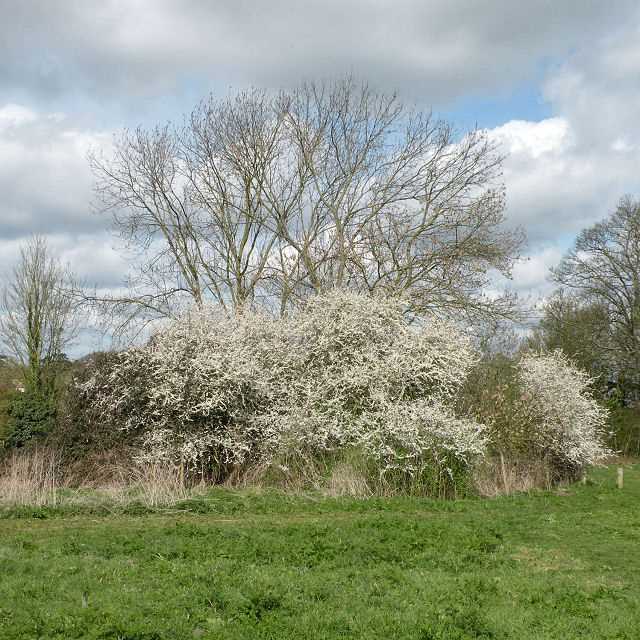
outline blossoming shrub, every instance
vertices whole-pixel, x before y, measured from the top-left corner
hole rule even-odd
[[[294,486],[316,483],[321,475],[335,485],[341,477],[362,492],[419,491],[440,496],[456,492],[482,460],[490,476],[515,476],[509,485],[520,486],[518,475],[552,481],[574,475],[580,468],[596,462],[608,453],[603,443],[607,414],[590,395],[590,380],[561,353],[527,354],[516,360],[503,357],[479,364],[471,342],[451,324],[436,319],[408,322],[401,301],[338,291],[314,298],[281,320],[255,312],[228,315],[213,309],[191,311],[156,334],[145,346],[110,355],[86,370],[74,389],[74,444],[86,439],[83,429],[93,432],[116,431],[143,463],[179,464],[217,480],[268,473]]]
[[[368,457],[377,461],[383,466],[385,474],[378,486],[384,491],[390,485],[392,490],[401,489],[406,492],[423,492],[441,497],[469,490],[469,473],[473,464],[485,454],[484,426],[471,419],[457,417],[447,404],[429,399],[416,399],[411,401],[391,404],[385,409],[362,416],[364,424],[362,446]]]
[[[326,453],[359,450],[373,470],[371,481],[396,479],[416,487],[427,478],[438,478],[438,492],[443,492],[452,480],[462,477],[483,446],[482,427],[473,421],[456,419],[452,406],[460,386],[476,360],[470,342],[450,324],[434,320],[415,326],[409,325],[400,302],[341,292],[311,299],[304,308],[280,325],[285,333],[284,342],[290,346],[284,359],[267,367],[281,365],[277,379],[271,381],[273,402],[259,419],[268,423],[283,436],[284,451],[305,457],[309,452]]]
[[[115,354],[108,371],[96,369],[93,375],[79,385],[78,390],[85,402],[99,411],[100,419],[129,434],[137,435],[142,447],[139,458],[146,462],[179,461],[191,469],[205,465],[224,476],[229,466],[242,463],[257,455],[256,448],[269,441],[269,434],[255,434],[254,416],[266,405],[262,384],[260,364],[254,357],[253,343],[272,342],[269,319],[253,315],[229,317],[219,312],[206,310],[190,312],[157,333],[144,347],[134,348]]]
[[[439,493],[458,477],[462,477],[485,447],[482,425],[454,414],[454,399],[476,359],[471,343],[451,325],[437,320],[409,324],[401,302],[345,292],[334,292],[310,299],[302,308],[279,320],[255,313],[227,315],[209,310],[191,312],[156,334],[146,346],[117,354],[107,374],[97,372],[78,387],[86,402],[98,407],[103,419],[129,433],[137,433],[142,443],[142,459],[182,461],[192,468],[210,468],[219,480],[240,468],[278,466],[286,471],[289,460],[308,460],[314,457],[339,458],[343,453],[358,451],[373,480],[398,479],[402,483],[437,479]]]
[[[517,365],[517,373],[523,392],[521,402],[526,403],[534,426],[532,437],[536,446],[553,460],[557,467],[570,472],[598,462],[609,453],[603,443],[606,436],[607,412],[594,398],[590,389],[592,382],[587,373],[578,369],[561,351],[557,350],[548,354],[531,353],[524,356]]]
[[[505,477],[512,474],[531,476],[532,467],[536,469],[535,475],[542,481],[540,470],[546,467],[546,483],[573,476],[583,467],[598,462],[609,453],[603,443],[606,439],[607,412],[592,396],[589,376],[578,368],[560,351],[545,354],[527,353],[514,360],[499,356],[480,364],[469,376],[465,385],[461,410],[469,412],[486,425],[488,466],[495,470],[496,480],[506,485]],[[510,484],[519,485],[518,478]]]

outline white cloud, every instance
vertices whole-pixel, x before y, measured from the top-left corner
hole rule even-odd
[[[111,138],[107,133],[77,129],[61,114],[43,114],[22,105],[11,104],[0,107],[0,189],[3,195],[0,205],[0,282],[3,282],[19,259],[20,249],[30,235],[38,233],[46,238],[52,253],[73,270],[81,281],[104,288],[112,288],[122,283],[127,270],[127,263],[113,247],[114,239],[106,229],[106,221],[93,213],[90,202],[92,198],[92,178],[86,158],[88,149],[109,144]]]
[[[121,285],[128,266],[123,256],[114,246],[113,239],[108,232],[87,234],[63,233],[42,234],[46,240],[52,255],[56,256],[62,264],[66,265],[84,282],[89,286],[97,286],[102,289],[111,289]],[[19,259],[21,249],[28,237],[17,237],[12,239],[0,239],[0,279],[7,277]]]
[[[593,145],[611,144],[620,139],[624,141],[621,152],[628,148],[637,148],[640,143],[640,129],[638,125],[638,114],[640,110],[640,14],[622,28],[604,36],[592,46],[582,48],[548,78],[544,86],[544,94],[557,111],[562,113],[571,121],[581,144],[585,149]]]
[[[41,114],[23,106],[11,104],[0,108],[0,190],[3,195],[0,204],[0,237],[15,237],[37,232],[44,233],[67,231],[75,233],[103,228],[104,222],[91,213],[92,179],[86,157],[87,152],[91,147],[108,145],[111,136],[101,132],[79,130],[59,114]]]
[[[36,113],[32,110],[21,105],[12,104],[8,104],[0,108],[0,131],[5,130],[28,123],[35,121],[37,117]]]
[[[474,3],[463,0],[308,0],[234,1],[208,2],[201,0],[146,0],[52,3],[47,0],[29,0],[4,11],[0,35],[2,62],[0,86],[26,88],[40,95],[52,96],[78,90],[93,95],[132,103],[141,96],[174,91],[186,78],[202,77],[210,85],[253,83],[274,87],[308,78],[352,72],[377,84],[437,103],[478,91],[500,90],[536,76],[540,59],[562,56],[616,23],[628,19],[636,4],[631,0],[618,0],[614,3],[573,1],[524,3],[502,0]]]
[[[545,154],[553,154],[562,151],[569,144],[569,125],[565,118],[556,117],[536,122],[532,122],[520,120],[513,120],[492,130],[490,135],[500,142],[512,158],[522,156],[536,159]]]
[[[534,253],[527,258],[516,263],[513,270],[513,278],[514,288],[520,292],[530,292],[543,293],[554,287],[548,280],[549,269],[557,264],[561,258],[563,252],[561,248],[556,246],[550,246],[544,248],[538,252]]]
[[[609,214],[622,196],[629,192],[640,195],[640,176],[636,168],[640,165],[640,148],[623,138],[610,138],[605,136],[585,142],[580,126],[568,114],[537,122],[512,121],[491,131],[490,135],[501,144],[507,156],[504,167],[504,180],[507,187],[508,219],[525,227],[532,245],[561,242]]]
[[[504,179],[507,189],[508,220],[525,228],[530,240],[529,260],[515,266],[513,287],[521,292],[528,290],[536,295],[546,295],[553,286],[547,279],[548,269],[557,263],[577,232],[609,215],[621,197],[628,193],[640,198],[640,129],[637,124],[640,102],[640,19],[611,35],[607,35],[576,54],[563,65],[552,70],[545,80],[544,89],[555,116],[538,122],[513,120],[488,132],[508,155],[504,168]]]

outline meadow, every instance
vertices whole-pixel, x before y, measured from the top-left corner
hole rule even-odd
[[[4,508],[0,513],[0,639],[98,639],[147,640],[199,638],[408,638],[425,640],[582,638],[637,639],[640,628],[640,508],[640,465],[627,465],[624,490],[615,488],[615,467],[596,469],[586,483],[498,498],[443,501],[406,497],[357,499],[216,488],[161,510],[138,503],[78,502],[53,506]]]

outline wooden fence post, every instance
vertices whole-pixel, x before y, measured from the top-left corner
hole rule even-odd
[[[619,489],[623,489],[624,481],[624,470],[622,466],[619,466],[617,470],[617,488]]]

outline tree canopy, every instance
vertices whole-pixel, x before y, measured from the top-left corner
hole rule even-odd
[[[92,160],[100,209],[110,213],[121,236],[137,257],[137,271],[131,275],[129,293],[113,298],[93,296],[93,301],[108,303],[123,323],[137,317],[175,316],[186,305],[212,302],[231,309],[260,304],[282,314],[311,294],[338,288],[405,296],[414,312],[436,311],[443,314],[504,316],[514,312],[510,296],[487,298],[483,292],[494,271],[508,275],[523,240],[522,232],[504,228],[504,190],[500,180],[502,157],[484,132],[475,130],[459,136],[449,124],[407,107],[394,95],[383,94],[347,79],[333,83],[308,84],[275,94],[251,88],[221,100],[210,97],[195,107],[182,124],[126,131],[116,138],[112,154],[94,154]]]

